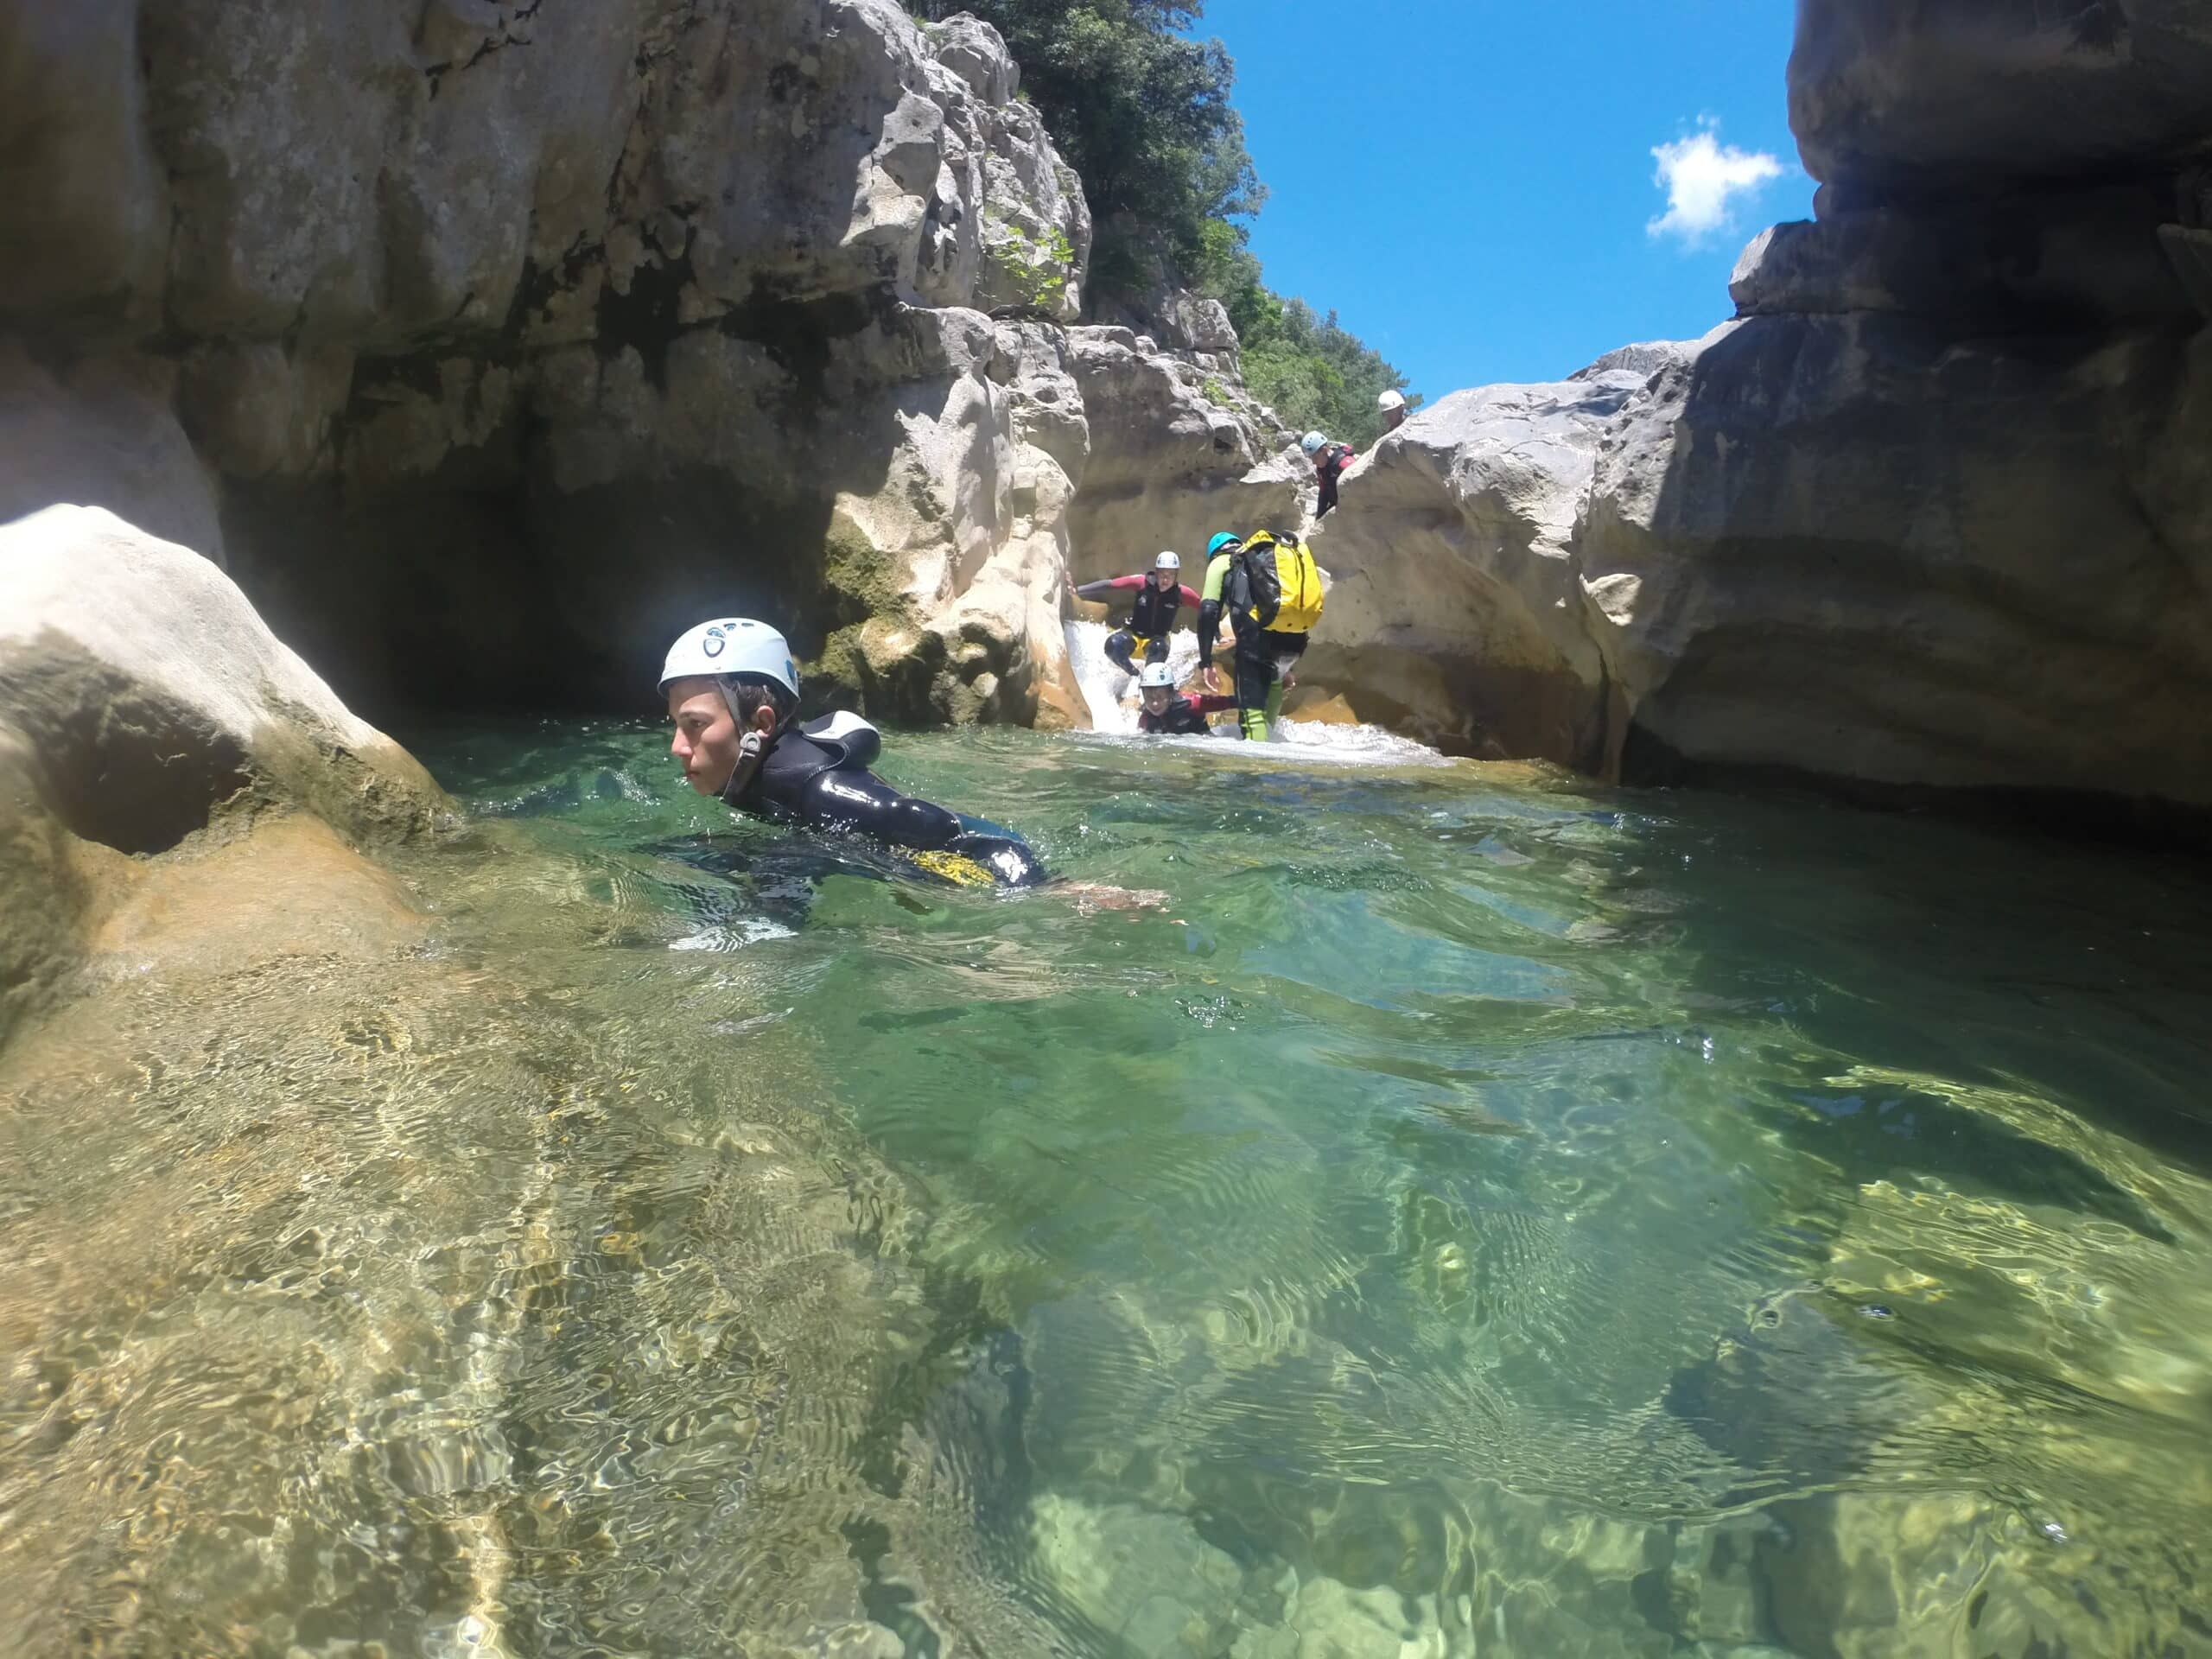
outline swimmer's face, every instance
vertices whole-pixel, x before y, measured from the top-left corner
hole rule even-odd
[[[715,680],[701,677],[680,680],[668,689],[668,710],[676,728],[670,751],[683,766],[686,780],[696,791],[709,797],[718,796],[732,777],[738,761],[740,736],[734,715]]]
[[[1165,569],[1155,569],[1152,573],[1152,579],[1154,586],[1164,591],[1175,585],[1179,573]]]
[[[1141,696],[1143,705],[1147,711],[1154,715],[1164,714],[1172,704],[1174,696],[1173,689],[1166,687],[1149,687],[1143,690]]]

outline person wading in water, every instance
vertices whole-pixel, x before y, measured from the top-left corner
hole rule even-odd
[[[1206,716],[1237,707],[1236,697],[1218,695],[1181,694],[1177,691],[1172,670],[1164,663],[1147,664],[1138,677],[1142,705],[1138,718],[1139,731],[1150,734],[1206,734],[1214,731]]]

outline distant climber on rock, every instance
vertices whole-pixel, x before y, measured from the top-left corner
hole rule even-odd
[[[1347,444],[1332,442],[1319,430],[1307,432],[1300,442],[1303,452],[1314,464],[1318,486],[1317,518],[1328,513],[1338,505],[1338,480],[1356,458],[1356,452]]]
[[[1206,716],[1237,707],[1234,696],[1179,693],[1173,671],[1164,662],[1147,664],[1138,676],[1142,706],[1138,717],[1139,731],[1151,734],[1207,734],[1214,730]]]
[[[1071,589],[1077,598],[1101,601],[1110,593],[1135,592],[1128,625],[1111,634],[1104,644],[1104,654],[1125,673],[1135,674],[1134,658],[1140,655],[1148,663],[1165,663],[1169,651],[1169,636],[1185,604],[1197,609],[1201,596],[1179,582],[1179,556],[1172,550],[1159,553],[1149,573],[1096,581]]]
[[[1383,434],[1395,430],[1403,424],[1408,414],[1407,401],[1402,391],[1392,388],[1384,390],[1377,397],[1377,408]]]
[[[676,729],[671,747],[692,789],[741,811],[774,822],[865,836],[899,852],[922,872],[959,886],[1027,887],[1046,880],[1046,868],[1030,847],[1005,828],[900,793],[867,769],[880,752],[880,734],[856,715],[836,714],[800,724],[795,718],[800,677],[783,634],[755,620],[736,618],[702,623],[680,636],[667,654],[659,686]]]
[[[1241,735],[1250,741],[1268,741],[1273,722],[1280,715],[1284,691],[1294,683],[1294,669],[1322,613],[1325,595],[1318,567],[1304,542],[1272,531],[1260,531],[1241,538],[1227,531],[1215,535],[1209,545],[1209,563],[1199,609],[1198,642],[1207,689],[1218,690],[1218,675],[1211,662],[1222,619],[1227,616],[1233,632],[1235,690]]]

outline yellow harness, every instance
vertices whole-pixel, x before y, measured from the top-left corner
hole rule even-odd
[[[910,855],[914,863],[925,871],[960,887],[995,887],[997,883],[991,872],[972,859],[960,854],[939,850],[914,852]]]

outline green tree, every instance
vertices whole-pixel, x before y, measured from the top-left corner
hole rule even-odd
[[[1157,238],[1180,264],[1195,257],[1210,220],[1256,212],[1264,196],[1245,147],[1242,119],[1230,103],[1235,65],[1219,40],[1192,40],[1185,34],[1203,17],[1203,0],[920,0],[918,13],[928,22],[967,10],[998,28],[1021,67],[1023,90],[1038,107],[1063,155],[1080,175],[1100,232],[1099,264],[1135,266],[1146,250],[1113,246],[1119,238]]]
[[[1160,273],[1222,301],[1243,343],[1248,386],[1296,429],[1317,429],[1364,448],[1381,430],[1375,399],[1386,388],[1405,389],[1406,378],[1338,322],[1269,290],[1243,223],[1260,211],[1266,195],[1245,146],[1242,120],[1230,102],[1236,67],[1221,41],[1188,37],[1204,16],[1204,0],[912,0],[925,23],[967,10],[997,28],[1022,69],[1023,91],[1037,105],[1064,156],[1079,173],[1097,226],[1089,290],[1141,297]]]
[[[1192,270],[1196,285],[1224,303],[1243,343],[1246,386],[1295,430],[1316,429],[1363,448],[1382,433],[1376,399],[1387,389],[1407,390],[1408,378],[1341,325],[1334,310],[1321,318],[1302,299],[1284,300],[1265,286],[1263,269],[1242,226],[1215,219],[1202,237],[1202,257]],[[1409,393],[1408,406],[1418,407],[1421,399]]]

